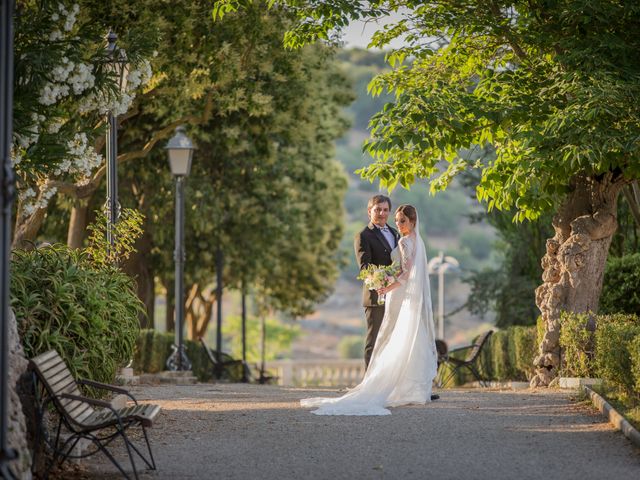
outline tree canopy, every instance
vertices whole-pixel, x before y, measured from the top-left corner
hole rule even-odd
[[[187,179],[186,282],[200,293],[215,279],[215,252],[221,250],[225,257],[224,284],[229,287],[251,289],[264,306],[297,315],[309,312],[331,289],[341,263],[342,201],[347,182],[338,163],[334,159],[333,142],[348,125],[340,110],[351,98],[349,84],[335,66],[331,49],[316,44],[296,52],[284,49],[280,33],[291,25],[292,13],[257,5],[223,24],[214,24],[207,1],[160,3],[149,1],[136,2],[135,8],[125,0],[116,0],[108,3],[88,0],[68,9],[77,13],[79,23],[92,28],[74,30],[77,52],[96,52],[97,59],[86,68],[94,76],[105,66],[104,39],[107,24],[120,35],[119,45],[148,69],[144,82],[131,82],[135,72],[129,73],[130,88],[137,88],[119,113],[119,195],[124,206],[134,206],[145,214],[144,234],[136,246],[138,250],[123,267],[138,278],[139,292],[149,307],[152,302],[155,276],[168,286],[173,280],[173,185],[164,150],[159,147],[177,125],[185,124],[198,147],[191,176]],[[65,96],[69,106],[67,128],[75,133],[71,120],[79,119],[91,127],[85,139],[95,161],[79,182],[71,177],[60,178],[61,193],[51,205],[43,204],[37,208],[46,221],[47,240],[62,239],[62,225],[69,225],[69,244],[81,246],[92,211],[101,208],[102,158],[104,109],[97,108],[91,118],[79,115],[82,97]],[[56,4],[27,5],[46,25]],[[55,166],[48,150],[41,157],[47,183]],[[52,41],[48,37],[37,39],[38,51],[47,51]],[[42,112],[42,123],[48,125],[56,115],[51,108]],[[36,47],[21,37],[17,47],[30,52]],[[65,59],[54,57],[46,64],[53,69]],[[102,88],[118,98],[111,82]],[[26,172],[34,172],[34,164],[23,160]],[[66,137],[55,134],[50,137],[60,145]],[[59,161],[64,162],[67,154],[61,150]]]
[[[330,39],[335,31],[355,19],[374,19],[395,10],[403,19],[376,32],[371,45],[382,47],[394,38],[403,37],[407,45],[390,53],[387,60],[397,68],[376,78],[369,87],[374,94],[389,90],[396,98],[371,120],[372,134],[367,147],[377,161],[361,171],[366,178],[379,178],[388,187],[411,185],[416,178],[431,178],[432,191],[446,188],[452,177],[468,168],[479,168],[482,174],[476,190],[479,199],[487,202],[489,208],[515,209],[517,219],[535,218],[569,190],[571,179],[578,174],[593,175],[616,174],[631,179],[640,176],[639,148],[640,114],[635,100],[640,92],[639,38],[635,34],[640,15],[638,2],[567,0],[556,2],[494,1],[376,1],[370,2],[331,0],[324,2],[292,1],[270,3],[288,6],[298,14],[298,23],[285,34],[285,43],[293,48],[318,39]],[[461,149],[490,143],[496,147],[497,158],[489,164],[477,164],[457,154]],[[219,0],[215,5],[214,17],[244,6],[252,1]]]

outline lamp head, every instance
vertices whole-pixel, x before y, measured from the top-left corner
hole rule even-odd
[[[116,44],[118,38],[116,33],[110,30],[106,38],[107,40],[107,45],[106,49],[110,60],[108,67],[110,71],[114,73],[116,76],[120,92],[124,92],[126,88],[128,78],[129,68],[127,56],[125,50],[116,48]]]
[[[178,176],[188,176],[190,172],[193,152],[195,147],[190,139],[185,133],[185,129],[182,125],[175,129],[175,135],[170,139],[165,147],[168,153],[170,167],[173,175]]]

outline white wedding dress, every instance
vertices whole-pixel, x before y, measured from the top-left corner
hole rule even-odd
[[[398,247],[391,252],[392,260],[399,262],[402,268],[400,279],[401,285],[387,294],[384,319],[377,337],[370,364],[361,383],[339,398],[310,398],[301,400],[302,407],[319,407],[311,413],[319,415],[388,415],[392,413],[386,408],[410,404],[424,404],[430,401],[433,380],[437,370],[437,354],[425,246],[418,233],[418,223],[415,232],[400,239]]]

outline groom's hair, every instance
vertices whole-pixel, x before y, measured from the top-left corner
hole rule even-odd
[[[391,211],[392,206],[390,198],[384,195],[380,194],[378,194],[370,198],[367,208],[370,209],[375,205],[382,203],[387,202]]]

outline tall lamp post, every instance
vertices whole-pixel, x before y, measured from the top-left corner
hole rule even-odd
[[[193,152],[195,148],[191,140],[186,136],[184,127],[177,127],[174,136],[170,139],[165,148],[168,153],[170,167],[175,179],[176,191],[175,216],[175,248],[174,252],[175,268],[175,343],[173,352],[167,361],[167,367],[171,370],[191,370],[191,365],[184,351],[183,336],[184,310],[184,263],[185,259],[184,240],[184,179],[190,174]]]
[[[428,270],[429,274],[438,274],[438,322],[437,331],[439,339],[444,340],[445,333],[444,326],[444,279],[445,273],[459,271],[459,262],[453,257],[444,255],[444,254],[441,250],[438,256],[431,259],[428,263]]]
[[[8,392],[9,382],[8,367],[8,348],[9,296],[9,269],[11,230],[11,216],[13,203],[15,195],[14,178],[10,155],[10,148],[12,141],[13,98],[13,0],[1,0],[0,5],[0,190],[0,332],[0,478],[9,479],[15,478],[9,468],[8,462],[17,458],[17,453],[8,446]]]
[[[107,113],[106,154],[106,174],[107,196],[104,208],[105,214],[107,218],[107,241],[111,249],[114,244],[114,226],[118,220],[120,212],[120,206],[118,200],[117,173],[117,157],[118,153],[117,126],[117,113],[110,109]],[[123,49],[116,49],[117,35],[111,30],[107,36],[107,52],[109,60],[108,69],[117,79],[119,91],[122,93],[126,89],[128,73],[127,57]]]

